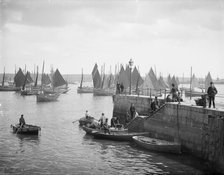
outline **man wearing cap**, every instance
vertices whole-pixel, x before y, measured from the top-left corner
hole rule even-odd
[[[213,108],[215,108],[215,96],[218,92],[216,88],[217,87],[215,87],[213,82],[210,82],[210,86],[207,91],[207,92],[209,99],[209,109],[211,106],[211,101],[213,104]]]
[[[102,126],[103,128],[103,124],[104,125],[106,121],[106,118],[103,112],[99,120],[101,128]]]

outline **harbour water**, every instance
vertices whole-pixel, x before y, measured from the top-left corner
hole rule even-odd
[[[174,155],[155,153],[138,148],[134,143],[98,140],[86,135],[84,131],[79,126],[78,122],[71,123],[84,116],[85,110],[88,110],[90,114],[98,119],[103,111],[110,121],[112,114],[113,106],[112,97],[98,97],[91,94],[77,94],[75,85],[70,85],[71,90],[66,94],[62,94],[56,102],[42,103],[36,103],[36,96],[30,96],[22,97],[19,93],[11,92],[0,92],[0,174],[95,174],[151,174],[208,174],[207,163],[188,154],[178,155]],[[23,113],[27,124],[33,124],[41,127],[41,134],[38,136],[24,136],[13,134],[10,125],[17,123],[21,114]]]

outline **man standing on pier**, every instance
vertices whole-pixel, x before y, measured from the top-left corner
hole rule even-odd
[[[207,92],[209,99],[209,108],[211,108],[211,101],[213,104],[213,108],[215,108],[215,96],[218,92],[216,88],[213,83],[214,82],[210,82],[210,86],[207,91]]]

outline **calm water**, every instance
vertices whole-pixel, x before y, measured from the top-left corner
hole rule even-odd
[[[74,124],[71,122],[82,117],[86,109],[94,116],[98,118],[103,111],[110,119],[112,115],[113,104],[111,97],[95,97],[91,94],[77,94],[76,89],[74,85],[70,85],[71,89],[68,93],[60,96],[58,102],[42,103],[36,103],[36,96],[31,96],[23,97],[16,93],[12,92],[0,92],[0,174],[10,173],[11,174],[87,174],[148,174],[152,173],[159,174],[204,174],[206,171],[206,163],[196,159],[188,155],[170,155],[153,153],[136,147],[135,143],[123,142],[118,142],[99,140],[94,139],[90,136],[85,135],[85,133],[78,125],[78,121]],[[10,124],[14,124],[18,122],[19,117],[23,112],[27,123],[41,126],[41,135],[36,137],[32,136],[22,136],[11,133]]]

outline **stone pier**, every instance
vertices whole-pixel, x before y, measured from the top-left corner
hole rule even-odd
[[[174,102],[172,103],[165,103],[164,99],[159,99],[160,104],[165,104],[158,112],[153,115],[150,114],[150,108],[151,100],[149,97],[133,96],[117,95],[113,97],[114,105],[113,115],[118,116],[122,119],[126,114],[130,107],[130,104],[133,103],[140,116],[134,120],[128,126],[129,131],[149,131],[151,136],[157,138],[163,139],[171,141],[177,141],[181,143],[183,152],[187,152],[204,159],[209,161],[211,166],[220,172],[224,173],[224,110],[222,109],[217,110],[206,108],[201,107],[194,105],[190,105],[182,103],[180,104]]]

